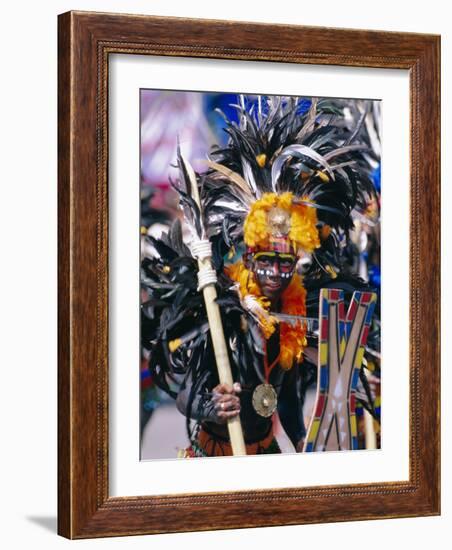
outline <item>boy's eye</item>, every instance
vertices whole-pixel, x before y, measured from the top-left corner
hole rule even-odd
[[[258,262],[261,263],[270,263],[274,261],[274,258],[267,256],[259,256],[257,259]]]

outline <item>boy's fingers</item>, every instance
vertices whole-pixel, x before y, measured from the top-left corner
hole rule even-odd
[[[220,401],[217,401],[215,405],[218,411],[219,410],[224,410],[235,409],[240,407],[240,401],[236,398],[233,398],[229,399],[224,399]]]
[[[236,382],[235,382],[232,387],[228,384],[225,383],[219,384],[213,389],[213,393],[223,394],[227,394],[240,393],[242,390],[240,383]]]
[[[227,384],[223,383],[224,384],[218,384],[213,390],[214,393],[226,394],[232,393],[232,387]]]

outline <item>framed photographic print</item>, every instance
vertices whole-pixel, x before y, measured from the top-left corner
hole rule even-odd
[[[75,538],[308,523],[439,514],[439,36],[76,12],[59,16],[59,534]]]

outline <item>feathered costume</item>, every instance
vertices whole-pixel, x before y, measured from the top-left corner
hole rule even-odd
[[[303,405],[306,389],[316,381],[316,366],[304,357],[305,350],[316,345],[315,320],[318,316],[318,289],[330,286],[350,292],[367,285],[350,273],[347,263],[351,245],[350,233],[355,215],[378,219],[377,197],[370,175],[378,160],[374,127],[367,122],[370,102],[355,102],[258,96],[257,101],[239,95],[238,124],[226,118],[227,147],[212,150],[206,172],[196,176],[202,203],[202,213],[192,198],[190,177],[180,152],[178,156],[179,180],[174,182],[184,214],[184,224],[177,220],[160,241],[148,236],[147,248],[153,253],[142,261],[142,288],[148,298],[142,305],[142,344],[149,356],[149,368],[156,383],[175,399],[187,419],[187,431],[192,444],[184,456],[201,456],[231,454],[227,435],[213,421],[211,393],[218,380],[202,294],[198,291],[197,264],[191,253],[192,243],[206,238],[210,240],[224,331],[228,344],[234,380],[242,383],[241,417],[248,453],[279,452],[272,430],[272,412],[277,408],[282,425],[295,447],[305,436]],[[269,253],[275,254],[280,262],[292,255],[298,260],[295,268],[286,276],[290,278],[278,302],[278,310],[273,312],[271,300],[262,292],[254,259]],[[263,405],[274,398],[274,405],[268,412]],[[264,397],[256,396],[262,386]],[[362,377],[368,397],[371,393]]]

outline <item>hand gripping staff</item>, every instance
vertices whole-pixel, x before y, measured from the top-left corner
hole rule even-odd
[[[233,381],[219,307],[216,302],[217,294],[215,284],[217,280],[216,273],[212,266],[211,257],[212,259],[211,244],[205,235],[202,218],[200,214],[199,219],[204,239],[194,241],[190,247],[192,255],[198,262],[198,290],[203,292],[214,353],[220,382],[233,386]],[[232,450],[234,456],[246,455],[246,450],[240,418],[238,416],[227,420],[228,429]],[[181,162],[191,190],[191,195],[201,213],[201,203],[195,174],[192,167],[179,151]]]

